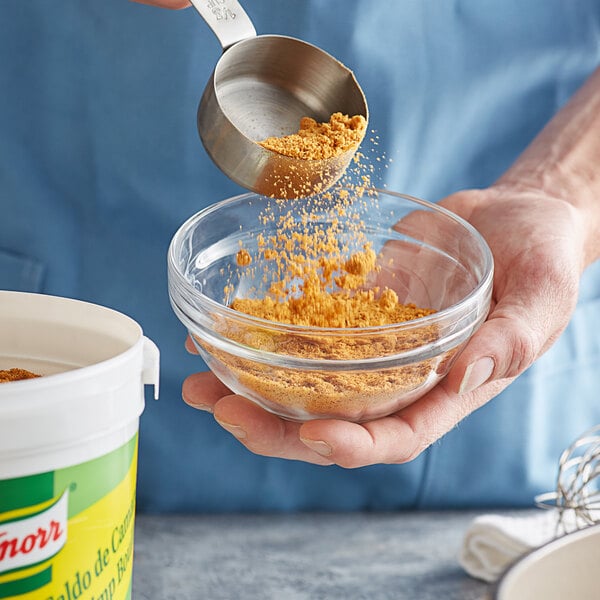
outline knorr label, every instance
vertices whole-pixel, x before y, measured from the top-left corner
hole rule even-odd
[[[0,599],[15,598],[22,600],[123,600],[131,599],[131,590],[137,454],[137,434],[127,444],[99,458],[67,468],[36,475],[0,481]]]

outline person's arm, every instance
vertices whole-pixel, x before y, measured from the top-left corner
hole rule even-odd
[[[442,204],[469,220],[485,237],[494,254],[495,272],[492,306],[489,317],[469,343],[445,379],[421,399],[394,415],[364,424],[355,424],[337,420],[316,420],[301,424],[284,421],[264,411],[246,399],[234,395],[210,373],[195,373],[184,382],[183,397],[190,405],[213,412],[216,420],[255,453],[317,463],[356,467],[377,463],[399,463],[412,460],[466,416],[493,398],[549,348],[566,327],[576,304],[580,277],[585,267],[600,257],[600,68],[535,139],[509,170],[491,188],[459,192],[445,199]]]
[[[582,87],[534,140],[516,162],[499,181],[498,185],[519,185],[531,187],[549,195],[558,197],[575,207],[586,220],[584,268],[600,257],[600,152],[600,66]]]
[[[545,322],[552,303],[566,293],[570,298],[570,305],[557,304],[560,310],[566,310],[564,319],[556,318],[558,326],[555,335],[548,335],[548,327],[539,323],[537,336],[542,343],[528,345],[522,340],[522,350],[515,349],[515,359],[497,360],[492,379],[519,374],[547,349],[567,324],[575,304],[580,276],[584,269],[600,257],[600,67],[546,126],[511,167],[490,189],[475,193],[483,196],[482,203],[473,212],[461,202],[461,193],[443,203],[456,210],[483,230],[485,237],[494,240],[494,231],[506,236],[512,223],[516,227],[515,236],[523,235],[523,247],[535,246],[529,260],[538,256],[537,247],[545,257],[553,258],[553,265],[543,258],[537,265],[534,281],[542,286],[539,296],[531,295],[535,305],[527,304],[522,307]],[[461,374],[461,389],[473,389],[472,385],[461,371],[461,364],[472,364],[477,346],[475,340],[453,370],[453,381]],[[510,217],[502,219],[508,231],[504,232],[485,221],[498,205]],[[500,242],[496,241],[495,258],[500,280],[510,265],[505,262],[506,255]],[[524,273],[515,279],[525,300],[527,285]],[[505,295],[496,282],[496,295],[504,301]],[[498,313],[498,306],[489,318]]]

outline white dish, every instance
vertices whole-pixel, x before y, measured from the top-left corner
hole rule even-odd
[[[600,593],[600,525],[595,525],[559,538],[527,554],[508,569],[498,582],[491,597],[495,600],[599,600]]]

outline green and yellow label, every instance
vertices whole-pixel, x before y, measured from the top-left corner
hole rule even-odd
[[[137,434],[128,443],[106,455],[72,467],[31,476],[0,481],[0,599],[13,598],[20,600],[129,600],[131,596],[137,445]]]

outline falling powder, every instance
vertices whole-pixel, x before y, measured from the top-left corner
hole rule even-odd
[[[359,175],[359,183],[350,183],[347,176],[330,191],[302,200],[291,201],[274,198],[266,202],[260,220],[268,233],[255,236],[256,249],[239,248],[236,257],[237,277],[256,283],[228,302],[235,311],[277,323],[308,327],[302,331],[223,324],[223,335],[245,346],[280,355],[325,360],[358,360],[389,356],[434,341],[438,335],[435,326],[430,324],[407,331],[378,331],[371,329],[398,324],[432,314],[434,310],[400,302],[395,291],[378,283],[379,259],[367,234],[364,219],[368,211],[377,210],[377,192],[370,187],[370,165],[365,165],[363,155],[356,153],[351,176]],[[361,421],[364,414],[371,415],[375,405],[383,415],[397,405],[400,394],[413,392],[426,384],[433,367],[432,360],[380,370],[297,370],[236,357],[199,341],[232,372],[252,397],[266,407],[289,418],[335,417]],[[305,141],[313,134],[310,142],[320,145],[321,136],[335,129],[340,117],[333,114],[328,130],[312,121],[303,120],[304,127],[299,134],[265,142],[271,147],[291,153],[297,143],[297,156],[325,155],[332,150],[328,141],[317,151]],[[235,291],[236,285],[230,281],[225,290],[227,297]]]

